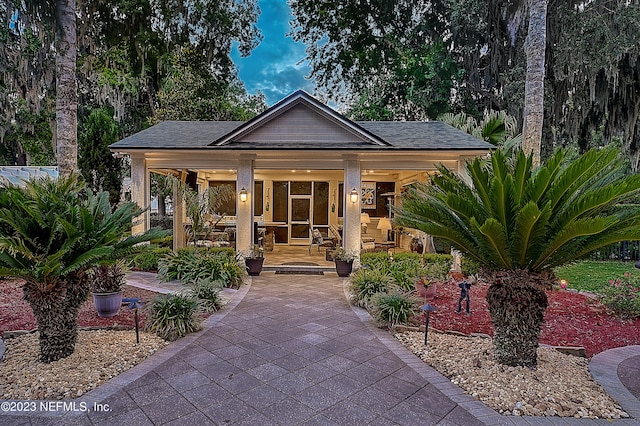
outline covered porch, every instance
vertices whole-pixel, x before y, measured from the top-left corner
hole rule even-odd
[[[235,249],[246,251],[259,241],[265,245],[265,253],[285,253],[288,248],[300,247],[319,262],[327,262],[322,248],[318,257],[317,247],[308,248],[314,241],[314,230],[325,239],[333,239],[348,251],[359,253],[361,249],[408,247],[408,240],[388,229],[393,206],[401,202],[400,193],[415,182],[427,182],[439,163],[464,175],[464,159],[487,154],[493,146],[441,122],[353,122],[303,92],[297,92],[248,122],[163,122],[112,145],[111,150],[130,155],[132,171],[132,199],[142,206],[150,204],[150,173],[172,174],[201,192],[209,186],[230,185],[236,194],[235,201],[218,213],[224,216],[224,228],[233,228]],[[174,249],[185,245],[184,226],[187,221],[183,206],[178,201],[174,207]],[[133,232],[142,232],[150,227],[148,210],[134,227]]]

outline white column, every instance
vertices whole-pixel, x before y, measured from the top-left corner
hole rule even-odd
[[[354,156],[345,157],[344,164],[344,216],[343,243],[345,250],[359,253],[361,246],[361,228],[360,224],[361,198],[361,170],[360,161]],[[358,200],[354,204],[351,200],[350,195],[354,187],[358,194]]]
[[[236,250],[241,251],[246,251],[251,249],[253,244],[253,233],[254,211],[253,207],[254,187],[254,169],[255,155],[242,155],[238,162],[236,185]],[[247,193],[247,200],[244,202],[240,200],[240,192],[243,187]]]
[[[139,155],[131,154],[131,193],[132,201],[145,210],[150,204],[150,175],[146,165],[146,161],[143,155]],[[143,214],[134,219],[132,226],[132,234],[140,234],[145,232],[149,229],[150,219],[150,213],[147,209]]]
[[[182,193],[176,185],[173,192],[173,249],[176,251],[181,248],[185,247],[185,230],[184,226],[185,216],[184,200],[182,196]],[[183,186],[186,180],[187,171],[183,170],[178,177]]]

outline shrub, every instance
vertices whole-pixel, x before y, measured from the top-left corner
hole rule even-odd
[[[405,261],[413,263],[420,263],[420,257],[421,257],[419,253],[407,252],[402,252],[394,254],[394,261],[399,262],[405,262]]]
[[[390,263],[390,258],[388,252],[363,252],[360,257],[360,261],[363,267],[366,267],[373,270],[375,269],[380,270],[387,270]]]
[[[424,268],[420,263],[418,255],[417,260],[412,258],[407,258],[404,260],[392,262],[389,266],[387,273],[394,281],[397,286],[403,291],[412,291],[415,286],[415,281],[419,278],[425,275],[427,271]]]
[[[631,319],[640,317],[640,279],[630,273],[625,273],[623,277],[609,281],[609,285],[602,288],[599,293],[599,301],[615,314],[625,319]]]
[[[198,300],[195,296],[186,294],[174,294],[156,298],[152,303],[147,321],[145,326],[146,330],[154,333],[166,340],[173,341],[190,333],[197,331],[201,329],[201,321],[199,317],[199,305]]]
[[[382,292],[387,292],[393,281],[391,277],[387,276],[384,272],[378,269],[368,269],[362,268],[352,274],[350,278],[350,288],[353,294],[352,304],[362,307],[367,308],[371,298],[374,294]]]
[[[461,267],[462,273],[466,276],[475,275],[479,273],[480,268],[480,264],[471,258],[465,256],[461,257]]]
[[[233,249],[223,248],[215,249],[183,249],[175,253],[170,253],[160,260],[158,266],[158,274],[160,278],[166,281],[177,279],[188,285],[194,285],[201,281],[223,281],[225,287],[238,287],[246,276],[246,271],[242,262],[233,256]]]
[[[380,324],[388,327],[392,327],[399,324],[407,324],[410,318],[415,314],[418,309],[420,304],[420,300],[413,296],[411,293],[398,290],[394,290],[389,293],[379,293],[373,296],[372,301],[372,311],[373,315]]]
[[[208,312],[213,312],[218,310],[224,306],[225,302],[221,296],[221,292],[225,282],[219,281],[207,281],[201,281],[195,284],[192,290],[192,294],[197,298],[202,308]]]
[[[441,280],[445,280],[448,274],[451,269],[453,257],[451,255],[445,254],[425,253],[423,257],[424,266],[426,271],[425,275],[433,279]]]
[[[132,263],[131,268],[134,270],[153,272],[158,271],[158,263],[164,256],[171,252],[171,249],[165,247],[161,248],[148,247],[150,248],[145,248],[135,255],[132,259]]]

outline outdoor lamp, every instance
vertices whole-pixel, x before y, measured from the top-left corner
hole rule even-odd
[[[355,204],[356,203],[357,203],[359,199],[359,195],[357,190],[355,186],[351,191],[350,194],[350,201]]]
[[[239,193],[240,201],[244,202],[248,201],[247,200],[248,195],[246,190],[245,187],[242,187]]]
[[[388,231],[392,229],[392,227],[390,221],[387,217],[381,217],[379,221],[377,227],[377,229],[382,231],[383,236],[383,240],[386,241],[388,240]]]

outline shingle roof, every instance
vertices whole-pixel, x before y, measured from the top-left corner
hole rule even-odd
[[[444,123],[435,121],[419,122],[365,121],[353,122],[315,99],[303,91],[297,91],[269,109],[248,122],[232,121],[165,121],[128,137],[109,146],[112,150],[143,149],[249,150],[352,150],[373,151],[424,150],[490,150],[492,145]],[[301,111],[295,107],[302,105],[332,124],[348,131],[347,140],[336,138],[332,140],[298,140],[290,134],[282,138],[288,140],[251,140],[246,135],[258,130],[263,126],[273,126],[278,119],[291,111]]]
[[[273,142],[267,147],[262,144],[245,143],[222,146],[209,146],[212,142],[241,126],[245,122],[233,121],[164,121],[115,143],[110,146],[111,149],[208,149],[220,150],[237,149],[352,149],[357,148],[350,144],[320,143],[316,146]],[[358,121],[358,125],[389,143],[389,146],[369,145],[358,145],[357,149],[372,150],[450,150],[473,149],[487,150],[493,148],[491,144],[476,138],[445,123],[434,121],[420,122]]]

